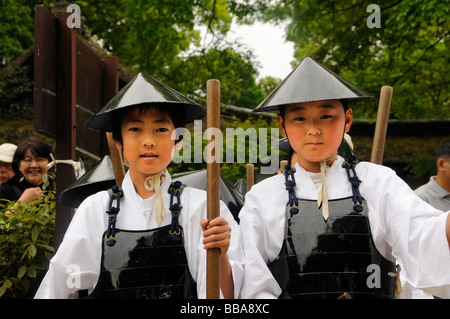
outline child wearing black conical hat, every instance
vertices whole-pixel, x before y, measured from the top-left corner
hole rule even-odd
[[[343,158],[336,154],[345,133],[349,132],[353,116],[350,106],[353,101],[369,98],[369,94],[307,57],[254,111],[279,111],[277,118],[282,135],[286,137],[297,159],[295,166],[286,165],[285,173],[268,178],[252,187],[245,197],[245,204],[240,213],[240,222],[245,260],[245,274],[242,292],[243,298],[304,298],[308,299],[367,298],[392,298],[399,295],[398,274],[401,270],[412,287],[443,297],[450,298],[450,223],[449,212],[443,214],[422,201],[394,171],[384,166],[358,161],[355,157]]]
[[[67,298],[84,296],[91,298],[124,298],[181,299],[206,298],[206,249],[215,247],[220,249],[220,285],[222,296],[226,298],[238,297],[243,274],[242,256],[239,228],[225,204],[220,202],[220,217],[210,221],[206,220],[206,192],[181,185],[176,181],[172,181],[167,168],[172,159],[173,149],[177,146],[172,134],[177,128],[205,115],[205,109],[162,83],[141,72],[115,96],[102,110],[87,121],[86,125],[93,129],[112,132],[118,148],[122,150],[129,167],[120,189],[116,187],[110,192],[103,191],[89,197],[79,206],[56,254],[50,262],[49,269],[37,293],[35,298]]]

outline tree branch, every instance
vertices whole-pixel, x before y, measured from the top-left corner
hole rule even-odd
[[[426,48],[423,53],[417,61],[412,65],[404,72],[401,75],[394,79],[392,86],[393,86],[402,78],[417,66],[419,62],[423,60],[429,50],[430,50],[436,45],[443,39],[450,34],[447,32],[440,38],[439,38],[433,43]]]

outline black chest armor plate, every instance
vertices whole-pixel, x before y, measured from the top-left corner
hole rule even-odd
[[[90,298],[163,299],[197,299],[197,293],[196,284],[189,270],[184,245],[183,229],[178,223],[178,218],[181,210],[180,197],[182,189],[180,183],[174,182],[169,189],[171,196],[170,209],[172,213],[172,224],[149,230],[137,231],[121,230],[115,228],[116,217],[120,209],[112,206],[113,198],[120,202],[120,198],[117,192],[113,193],[110,204],[108,229],[103,237],[101,267],[100,277],[94,290],[89,296]],[[178,199],[177,203],[173,203],[174,198]]]
[[[367,214],[367,205],[358,192],[354,192],[352,197],[329,201],[329,217],[327,221],[323,219],[321,209],[317,207],[317,201],[297,199],[291,187],[286,215],[285,236],[281,250],[277,258],[267,264],[282,289],[281,298],[332,299],[337,299],[345,293],[355,299],[360,298],[393,298],[395,279],[388,273],[395,273],[395,264],[383,258],[374,245]],[[352,182],[360,182],[355,175]]]
[[[144,231],[130,231],[116,230],[116,244],[111,247],[107,245],[104,238],[103,247],[100,278],[92,295],[93,298],[116,298],[139,299],[185,299],[196,298],[196,285],[189,271],[184,247],[183,232],[181,226],[178,240],[174,240],[169,235],[171,225],[163,227]]]

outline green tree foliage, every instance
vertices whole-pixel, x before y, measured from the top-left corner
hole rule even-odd
[[[246,177],[246,164],[251,162],[254,166],[256,174],[261,172],[261,167],[279,167],[279,155],[282,153],[275,147],[275,143],[278,139],[272,139],[271,132],[271,128],[277,128],[277,132],[280,133],[275,119],[268,120],[256,117],[240,122],[238,128],[234,130],[235,138],[230,141],[230,135],[226,140],[226,131],[224,131],[224,140],[223,144],[224,156],[224,162],[221,166],[221,174],[234,184],[241,179]],[[266,140],[264,140],[260,131],[261,128],[267,130]],[[234,155],[233,162],[227,161],[228,152]],[[276,158],[275,166],[271,166],[273,158]],[[252,129],[256,133],[252,135]],[[228,148],[227,141],[231,147]],[[281,138],[281,134],[278,134],[279,138]],[[257,141],[255,138],[257,135]]]
[[[369,28],[367,20],[375,21],[374,12],[367,8],[373,1],[351,0],[353,1],[333,0],[318,1],[310,0],[293,0],[289,1],[263,1],[272,3],[265,11],[265,18],[269,20],[288,20],[287,39],[295,43],[295,56],[298,62],[307,56],[312,57],[363,88],[373,95],[378,97],[381,86],[390,85],[394,87],[394,96],[391,109],[391,118],[450,118],[448,85],[449,59],[447,47],[450,29],[449,20],[450,0],[431,0],[425,1],[413,0],[403,1],[399,0],[379,1],[381,28]],[[362,118],[376,118],[376,103],[368,102],[359,104],[355,116]]]
[[[227,1],[221,0],[142,1],[138,0],[127,1],[123,0],[112,3],[93,1],[78,2],[85,20],[84,24],[89,33],[101,42],[106,50],[119,57],[121,62],[132,70],[145,72],[169,85],[184,94],[203,102],[206,83],[207,79],[216,78],[221,80],[223,103],[244,106],[252,106],[264,97],[256,83],[257,72],[253,64],[253,56],[251,52],[239,50],[238,46],[226,43],[224,38],[230,27],[232,15]],[[199,26],[207,31],[208,40],[202,41]]]
[[[221,158],[221,175],[233,184],[246,176],[246,163],[253,163],[256,172],[261,172],[261,167],[271,167],[273,157],[277,158],[274,166],[278,167],[278,157],[280,153],[274,144],[281,136],[275,118],[269,119],[255,116],[244,120],[235,118],[225,124],[221,130],[223,138],[219,141]],[[170,174],[181,172],[205,169],[205,164],[206,152],[210,151],[207,147],[207,141],[203,133],[199,129],[189,130],[188,136],[183,137],[184,147],[175,153],[174,162],[170,165],[169,170]],[[271,128],[276,128],[278,133],[276,137],[272,135]],[[260,133],[260,128],[266,130],[265,140]]]
[[[186,59],[177,59],[171,70],[169,85],[178,86],[183,92],[192,92],[187,94],[192,98],[203,103],[206,99],[206,83],[208,79],[218,79],[221,83],[221,103],[228,104],[244,107],[253,108],[264,98],[261,88],[257,86],[255,79],[257,74],[252,64],[253,54],[239,53],[230,48],[214,48],[201,55],[195,55],[191,56]]]
[[[266,96],[270,94],[281,82],[281,79],[275,78],[271,76],[267,76],[263,78],[262,78],[258,81],[258,85],[261,87],[263,95]]]
[[[0,56],[0,68],[7,65],[16,57],[33,44],[34,40],[34,5],[42,2],[43,1],[23,0],[1,0],[0,3]]]
[[[77,2],[81,9],[81,13],[84,18],[84,27],[94,36],[103,43],[103,47],[114,55],[119,56],[121,62],[135,71],[145,71],[158,78],[164,77],[166,68],[170,67],[171,62],[180,52],[188,49],[191,43],[199,40],[199,32],[194,29],[194,10],[196,2],[187,0],[174,1],[163,1],[119,0],[112,2],[84,1]]]
[[[373,12],[367,9],[373,1],[365,0],[335,1],[292,0],[288,1],[274,0],[189,0],[165,1],[119,0],[112,2],[85,0],[77,2],[81,9],[83,30],[94,37],[110,53],[119,56],[121,63],[134,71],[144,71],[174,87],[182,93],[197,97],[204,88],[205,78],[221,76],[224,102],[241,106],[254,106],[261,98],[262,86],[255,83],[257,68],[251,53],[239,49],[239,43],[226,43],[225,36],[233,20],[242,23],[251,23],[256,19],[272,22],[287,21],[287,39],[295,44],[296,49],[294,66],[306,56],[310,56],[362,87],[377,98],[381,85],[390,85],[394,88],[391,118],[450,118],[448,90],[448,56],[447,45],[450,31],[448,18],[450,0],[393,0],[380,2],[380,28],[370,28],[366,22]],[[34,6],[38,1],[20,1],[2,0],[0,35],[0,62],[3,67],[33,43],[33,28]],[[358,104],[357,118],[375,118],[376,104],[371,101]],[[70,1],[43,1],[46,6],[63,10]],[[211,37],[208,41],[201,37],[198,27],[206,29]]]
[[[240,15],[246,15],[249,9],[238,5],[234,1],[218,0],[191,0],[151,1],[133,0],[101,1],[86,0],[75,2],[80,6],[81,16],[81,25],[80,34],[94,38],[109,54],[118,56],[122,65],[135,72],[145,72],[169,85],[178,91],[202,102],[207,79],[220,78],[222,85],[224,103],[253,107],[263,98],[260,87],[256,83],[257,71],[252,52],[240,48],[239,43],[226,43],[225,36],[230,27],[235,9]],[[33,44],[34,8],[37,1],[14,1],[5,0],[0,15],[5,17],[0,27],[0,59],[5,66]],[[54,11],[65,11],[70,1],[46,1],[43,3]],[[202,40],[200,29],[206,30],[207,37]],[[5,83],[4,88],[11,84]]]
[[[5,72],[4,76],[0,78],[0,118],[4,119],[15,120],[23,119],[30,120],[34,119],[33,90],[33,83],[29,78],[31,73],[28,66],[20,66],[10,69],[9,72]]]

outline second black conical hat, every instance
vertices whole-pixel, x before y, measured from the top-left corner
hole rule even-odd
[[[366,92],[323,66],[311,58],[307,57],[287,76],[273,92],[254,109],[254,112],[260,112],[278,110],[279,106],[296,103],[338,99],[357,100],[367,99],[372,97]]]
[[[191,122],[197,119],[200,119],[206,115],[206,109],[199,104],[188,98],[161,82],[144,73],[139,73],[126,85],[117,93],[111,101],[104,106],[101,110],[86,121],[85,125],[89,128],[96,130],[111,132],[113,128],[112,125],[112,112],[125,107],[149,103],[153,104],[166,105],[170,107],[176,107],[180,109],[180,113],[184,111],[185,124]]]
[[[84,200],[88,197],[100,191],[109,189],[116,184],[112,161],[109,154],[106,156],[78,179],[74,182],[65,190],[60,194],[59,199],[62,204],[70,207],[77,208],[81,203]],[[127,166],[125,166],[125,170],[128,170]]]

